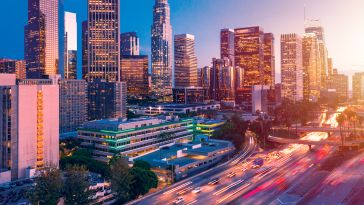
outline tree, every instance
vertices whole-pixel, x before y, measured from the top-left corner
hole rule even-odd
[[[145,170],[149,170],[151,169],[151,165],[147,162],[142,160],[136,160],[133,165],[133,167],[137,167]]]
[[[342,145],[343,148],[344,144],[344,137],[342,131],[342,127],[346,119],[345,114],[342,113],[340,114],[336,117],[336,121],[338,122],[340,130],[340,134]]]
[[[131,194],[131,189],[130,185],[132,182],[132,178],[129,172],[129,169],[128,162],[125,158],[119,157],[114,157],[112,161],[110,162],[111,178],[111,187],[112,191],[116,193],[115,196],[117,200],[117,204],[123,204],[127,202],[131,197],[130,192]]]
[[[131,199],[134,199],[138,197],[147,193],[152,188],[157,188],[158,184],[158,179],[155,173],[151,171],[143,169],[139,167],[134,167],[130,169],[130,174],[132,178],[132,182],[130,185],[130,191]]]
[[[88,204],[92,201],[91,197],[92,197],[94,193],[93,191],[89,189],[90,185],[90,184],[87,178],[88,178],[88,171],[87,171],[85,166],[73,165],[75,166],[68,167],[66,173],[67,171],[68,176],[65,180],[64,189],[65,204],[76,205],[84,205]]]
[[[31,189],[28,193],[28,197],[29,201],[33,204],[46,205],[56,205],[58,202],[61,196],[62,186],[62,180],[60,171],[55,166],[51,165],[53,166],[47,166],[43,168],[37,172],[38,175],[35,180],[35,187]]]

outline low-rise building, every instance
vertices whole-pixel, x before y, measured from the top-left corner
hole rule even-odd
[[[223,120],[215,120],[203,119],[199,119],[195,121],[195,135],[205,135],[209,137],[213,136],[214,132],[221,128],[225,123],[225,121]]]
[[[154,116],[162,114],[187,114],[193,112],[197,112],[211,110],[219,110],[220,108],[220,104],[218,103],[202,104],[180,104],[170,103],[166,104],[156,104],[137,106],[131,106],[128,108],[136,114]]]
[[[96,160],[107,161],[117,154],[130,157],[133,157],[147,153],[157,149],[161,146],[178,142],[192,139],[193,135],[193,119],[181,119],[176,116],[162,116],[160,117],[144,117],[127,120],[117,119],[108,119],[86,122],[83,127],[78,130],[78,137],[81,141],[81,146],[91,150]]]
[[[177,144],[168,147],[164,147],[159,150],[140,157],[132,160],[142,160],[147,162],[152,165],[152,170],[156,173],[160,180],[170,181],[174,181],[182,179],[205,170],[214,166],[225,157],[232,153],[235,149],[232,143],[228,141],[218,140],[213,140],[211,139],[203,143],[199,142],[193,142]]]

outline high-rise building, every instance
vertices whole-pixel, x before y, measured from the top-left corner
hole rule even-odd
[[[88,120],[97,120],[111,118],[122,118],[126,117],[126,96],[127,90],[125,82],[108,82],[103,79],[96,79],[93,81],[88,83]]]
[[[333,76],[333,59],[332,58],[328,58],[328,76],[329,78],[332,74]]]
[[[59,123],[61,137],[75,136],[75,131],[87,121],[87,84],[85,80],[76,80],[71,79],[67,80],[59,80],[60,96],[59,95],[60,103],[60,125]]]
[[[349,79],[347,75],[341,74],[338,73],[337,69],[333,69],[333,74],[327,81],[327,89],[330,90],[335,90],[339,102],[345,102],[348,100],[349,94],[348,96],[349,84]]]
[[[173,101],[174,103],[183,104],[196,104],[203,103],[205,99],[205,90],[201,87],[176,87],[178,88],[173,88]]]
[[[317,101],[320,96],[321,84],[321,68],[319,44],[316,34],[312,33],[307,33],[303,35],[302,46],[303,69],[304,77],[304,100]]]
[[[235,71],[231,64],[230,60],[228,58],[220,59],[213,58],[213,65],[210,72],[210,95],[211,99],[221,101],[221,100],[226,101],[231,101],[235,100]]]
[[[121,75],[122,81],[126,82],[127,86],[127,93],[128,97],[143,98],[149,95],[149,80],[148,71],[149,65],[148,56],[146,55],[136,55],[132,56],[128,55],[130,56],[122,56],[121,59]]]
[[[120,81],[120,0],[88,0],[88,72],[88,80],[92,81],[95,79],[103,79],[112,82]]]
[[[48,164],[58,166],[59,160],[59,87],[57,81],[58,77],[51,79],[44,79],[38,80],[34,79],[26,80],[22,80],[16,83],[15,78],[15,74],[0,74],[0,114],[0,131],[1,135],[0,144],[0,176],[0,182],[4,182],[21,178],[30,177],[34,171]]]
[[[37,79],[42,78],[46,75],[51,75],[58,74],[59,46],[59,35],[58,12],[59,0],[28,0],[28,23],[25,27],[25,56],[27,72],[27,78]]]
[[[206,66],[202,68],[199,68],[199,87],[208,88],[210,87],[211,68],[210,66]]]
[[[175,76],[175,87],[185,87],[198,86],[198,82],[197,59],[195,52],[195,37],[190,34],[182,34],[180,35],[175,35],[174,40],[174,60],[175,68],[174,72]]]
[[[172,27],[170,21],[170,8],[167,0],[155,0],[155,3],[153,13],[153,23],[151,31],[151,42],[152,76],[152,89],[154,93],[158,96],[164,96],[172,94],[172,82],[173,78],[172,61],[172,54],[173,50],[172,45]]]
[[[355,73],[352,78],[353,100],[364,100],[364,72],[359,72],[361,73]]]
[[[321,88],[325,88],[326,86],[326,79],[329,72],[328,69],[328,54],[325,41],[325,34],[324,29],[319,21],[320,20],[306,20],[305,25],[305,33],[315,33],[318,39],[321,67]]]
[[[282,91],[282,97],[286,99],[294,102],[303,100],[303,76],[302,53],[302,38],[297,34],[281,34],[281,59]]]
[[[234,31],[233,29],[229,29],[225,28],[227,29],[222,29],[220,33],[220,59],[227,58],[230,60],[232,66],[236,65],[234,63],[235,59],[234,58]]]
[[[64,18],[64,32],[65,30],[64,37],[64,64],[63,77],[66,79],[77,79],[77,20],[76,13],[66,12],[65,11]]]
[[[271,33],[266,33],[264,34],[263,47],[263,59],[264,57],[263,63],[264,61],[263,68],[263,85],[275,86],[275,58],[274,41],[275,43],[274,35]]]
[[[26,77],[26,62],[23,60],[5,59],[0,59],[0,73],[15,74],[17,79],[25,79]]]
[[[82,24],[82,79],[87,80],[88,78],[88,43],[89,45],[88,36],[88,21],[83,21]]]
[[[139,39],[136,33],[137,32],[129,32],[125,33],[121,33],[120,41],[121,53],[122,56],[129,56],[138,55],[140,54],[139,43]]]

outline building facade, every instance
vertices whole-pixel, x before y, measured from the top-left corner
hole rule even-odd
[[[195,52],[195,37],[190,34],[183,34],[179,35],[175,35],[174,40],[174,61],[175,87],[185,87],[198,86],[198,82],[197,59]]]
[[[83,21],[82,24],[82,79],[87,80],[88,78],[88,43],[88,21]]]
[[[347,75],[343,74],[339,74],[336,69],[333,70],[333,75],[331,76],[329,80],[327,80],[326,85],[328,90],[335,90],[338,102],[347,102],[347,101],[349,97],[348,91],[349,89],[349,79]]]
[[[64,66],[63,75],[64,79],[77,79],[77,18],[76,13],[66,12],[65,11],[64,18],[64,32],[65,30],[64,37]]]
[[[0,73],[16,74],[16,78],[19,79],[25,79],[26,77],[26,62],[23,60],[5,59],[0,59]]]
[[[176,117],[166,116],[162,117],[155,117],[151,118],[147,117],[132,119],[127,121],[123,121],[116,119],[111,119],[88,122],[82,128],[78,130],[78,137],[81,141],[81,146],[90,149],[97,160],[104,161],[108,161],[116,154],[120,154],[124,156],[134,157],[155,150],[164,145],[173,143],[185,140],[192,139],[193,135],[193,119],[180,119]],[[161,133],[165,133],[164,137],[161,137]]]
[[[229,29],[225,28],[227,29],[222,29],[220,32],[220,58],[222,59],[227,58],[230,60],[231,64],[231,66],[233,66],[235,65],[234,60],[235,62],[234,55],[234,31],[233,29]]]
[[[93,81],[95,79],[103,79],[112,82],[120,81],[120,0],[88,0],[88,5],[88,72],[87,76],[89,81]]]
[[[173,89],[173,101],[174,103],[185,104],[190,104],[203,103],[205,99],[205,90],[201,87],[179,87],[181,88],[176,87],[174,88]]]
[[[143,98],[149,95],[149,80],[148,73],[149,63],[148,56],[146,55],[135,55],[133,56],[122,56],[121,61],[121,75],[122,81],[126,82],[127,86],[127,93],[128,97]]]
[[[360,101],[364,100],[364,72],[359,72],[361,73],[355,73],[352,78],[352,82],[353,96],[353,100]]]
[[[36,170],[48,165],[53,165],[58,166],[59,160],[59,87],[57,82],[58,76],[53,79],[34,80],[23,80],[16,83],[14,74],[12,75],[0,74],[0,114],[0,118],[2,126],[0,126],[0,133],[4,136],[0,140],[0,152],[2,153],[0,157],[0,181],[4,182],[21,178],[31,177],[32,170]]]
[[[59,26],[58,22],[59,20],[58,16],[59,0],[28,0],[28,21],[25,27],[25,55],[27,74],[27,78],[37,79],[44,78],[44,76],[58,74],[59,46]]]
[[[88,83],[88,120],[96,120],[112,118],[126,118],[126,99],[127,87],[125,82],[107,82],[106,80],[96,79],[93,81]]]
[[[153,23],[151,31],[151,49],[152,77],[152,90],[156,96],[164,96],[172,94],[172,82],[173,78],[172,61],[173,57],[172,56],[173,50],[172,43],[172,27],[170,21],[170,8],[167,0],[155,0],[155,3],[153,11]]]
[[[299,35],[295,34],[281,34],[281,59],[282,91],[282,97],[288,100],[295,102],[303,100],[303,77],[302,54],[302,39]]]
[[[87,120],[87,82],[84,80],[59,80],[60,96],[59,95],[60,102],[60,125],[59,123],[61,137],[66,136],[64,137],[72,136],[76,132],[77,128],[81,127]]]
[[[139,39],[136,33],[137,32],[127,32],[125,33],[121,33],[120,41],[121,53],[122,56],[129,56],[140,55],[139,43]]]

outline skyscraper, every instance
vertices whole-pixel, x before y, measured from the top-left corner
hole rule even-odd
[[[229,58],[230,61],[232,66],[236,65],[234,63],[235,59],[234,58],[234,31],[233,29],[229,29],[225,28],[227,29],[222,29],[220,32],[220,55],[221,59],[226,58],[224,57]]]
[[[275,59],[274,44],[275,40],[273,34],[271,33],[266,33],[264,34],[263,47],[263,59],[264,57],[263,63],[264,61],[263,68],[263,85],[275,86]]]
[[[338,69],[333,69],[333,74],[327,81],[327,89],[330,90],[335,90],[337,95],[338,101],[339,102],[347,102],[348,98],[349,80],[348,76],[344,74],[339,74],[337,70]]]
[[[120,0],[88,0],[88,72],[87,76],[89,81],[93,81],[95,79],[104,79],[111,82],[120,81]]]
[[[87,80],[88,78],[88,43],[88,21],[83,21],[82,24],[82,79]]]
[[[58,61],[59,57],[58,42],[58,0],[54,0],[50,1],[46,0],[28,0],[28,23],[25,27],[25,56],[27,72],[27,77],[35,79],[43,78],[46,75],[58,74]]]
[[[139,46],[139,39],[137,36],[136,32],[129,32],[125,33],[121,33],[120,41],[121,53],[122,55],[127,56],[139,55],[140,51]]]
[[[170,8],[167,0],[155,0],[155,3],[153,13],[153,23],[151,31],[151,37],[152,73],[152,89],[154,93],[158,96],[172,95],[172,79],[173,75],[172,68],[172,54],[173,50],[172,45],[172,27],[170,23]]]
[[[76,13],[66,12],[65,11],[64,20],[64,26],[65,30],[64,39],[64,66],[63,75],[65,79],[77,79],[77,20]]]
[[[305,87],[304,85],[305,100],[317,101],[320,96],[321,82],[321,66],[319,44],[316,34],[312,33],[307,33],[303,35],[302,51],[303,63],[304,81]]]
[[[15,74],[17,79],[25,79],[26,77],[26,64],[24,60],[5,59],[0,59],[0,73]]]
[[[328,58],[328,76],[329,78],[332,74],[333,76],[333,59],[332,58]]]
[[[286,99],[294,102],[303,100],[303,77],[302,54],[302,39],[299,35],[295,34],[281,34],[281,59],[282,91],[282,97]]]
[[[210,91],[209,96],[210,94],[211,99],[221,101],[219,100],[230,101],[235,100],[235,71],[231,64],[230,60],[228,58],[220,59],[213,58],[212,61],[213,66],[212,67],[210,73]]]
[[[325,41],[325,34],[324,29],[321,24],[319,20],[306,20],[305,23],[305,32],[308,33],[315,33],[318,39],[320,55],[321,71],[321,88],[325,88],[326,86],[326,79],[328,75],[329,71],[328,70],[328,54]]]
[[[198,86],[197,65],[197,58],[195,52],[195,37],[190,34],[182,34],[180,35],[175,35],[174,40],[174,55],[175,73],[174,71],[175,77],[175,87],[183,87]]]
[[[364,72],[359,72],[361,73],[355,73],[352,78],[352,83],[353,95],[353,99],[356,100],[364,100]]]
[[[148,75],[149,61],[147,55],[133,55],[135,56],[127,55],[123,55],[121,59],[121,71],[122,81],[126,82],[127,86],[127,93],[128,97],[145,98],[149,93],[149,79]]]
[[[53,165],[58,166],[59,160],[59,89],[58,82],[59,76],[52,79],[31,79],[15,82],[15,74],[0,74],[0,102],[2,102],[0,108],[0,134],[1,132],[0,147],[0,181],[8,181],[28,177],[28,173],[41,168],[45,165]]]

